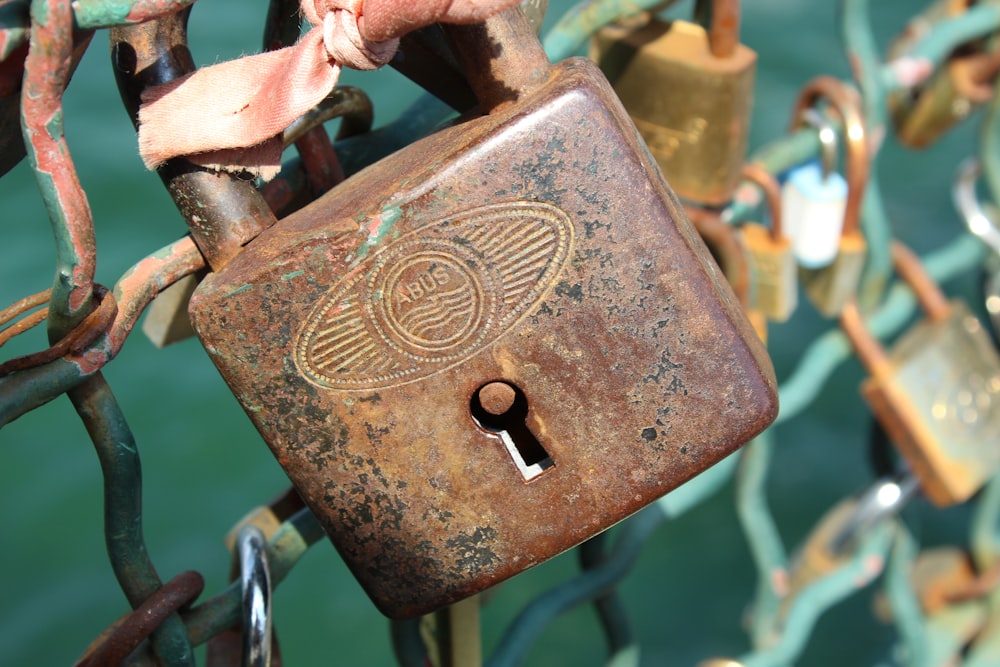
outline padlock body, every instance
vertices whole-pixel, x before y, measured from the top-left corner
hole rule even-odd
[[[932,75],[929,81],[916,90],[900,90],[887,97],[891,117],[899,142],[908,148],[921,149],[930,146],[955,125],[967,118],[975,109],[975,103],[959,92],[958,78],[971,76],[966,63],[962,58],[954,58]]]
[[[923,321],[901,337],[889,353],[891,368],[865,381],[861,390],[877,417],[918,478],[925,493],[937,506],[944,506],[964,502],[1000,468],[1000,359],[986,332],[964,303],[954,301],[950,317],[939,322]]]
[[[747,223],[741,229],[742,239],[750,256],[752,273],[750,307],[761,312],[771,321],[784,322],[789,318],[797,305],[797,267],[792,251],[791,243],[787,238],[775,239],[768,229],[756,223]]]
[[[422,614],[482,590],[577,544],[633,513],[733,451],[772,421],[777,410],[774,374],[765,352],[648,155],[614,93],[591,63],[578,58],[553,66],[547,83],[515,103],[432,135],[362,171],[255,239],[223,270],[206,278],[191,301],[192,321],[212,359],[359,581],[382,612],[398,618]],[[501,434],[481,426],[469,409],[478,388],[497,380],[516,386],[528,400],[527,426],[553,465],[527,480]]]
[[[838,317],[847,301],[857,296],[867,256],[867,245],[862,234],[858,231],[844,235],[840,238],[837,255],[832,264],[818,269],[799,268],[799,276],[806,294],[820,313],[827,317],[833,318]]]
[[[592,41],[591,56],[607,75],[672,188],[683,198],[703,204],[720,205],[727,202],[741,179],[741,169],[746,157],[753,87],[757,56],[753,50],[741,44],[729,57],[719,58],[710,53],[707,32],[699,25],[682,21],[666,22],[655,18],[641,27],[609,26],[598,32]]]

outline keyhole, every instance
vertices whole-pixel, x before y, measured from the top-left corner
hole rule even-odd
[[[473,396],[470,407],[473,418],[482,429],[498,434],[525,480],[531,480],[553,466],[554,462],[527,426],[528,402],[524,392],[517,387],[505,382],[491,382],[480,388]]]

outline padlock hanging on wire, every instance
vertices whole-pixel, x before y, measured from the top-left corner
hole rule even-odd
[[[607,75],[667,180],[681,198],[704,205],[719,206],[729,202],[741,178],[741,168],[746,158],[757,54],[739,41],[740,0],[712,0],[711,19],[707,30],[698,24],[680,20],[666,21],[650,16],[601,29],[592,40],[590,55]]]
[[[808,83],[800,92],[793,111],[792,130],[797,129],[803,121],[803,114],[823,98],[830,102],[829,109],[839,116],[844,129],[846,189],[830,176],[823,177],[817,168],[808,166],[791,175],[783,187],[783,206],[796,257],[801,267],[800,276],[806,293],[820,312],[828,317],[836,317],[845,303],[857,293],[867,254],[867,245],[860,228],[861,203],[868,180],[870,165],[859,96],[853,88],[833,77],[821,76]]]
[[[945,506],[966,501],[1000,468],[1000,357],[979,321],[962,301],[949,301],[923,268],[916,256],[899,242],[893,242],[892,254],[897,273],[913,290],[926,317],[897,340],[888,353],[865,326],[856,303],[851,301],[844,307],[840,324],[870,376],[862,385],[862,392],[872,411],[918,479],[925,494],[936,505]]]
[[[632,514],[732,452],[772,422],[777,411],[775,378],[765,350],[645,149],[629,117],[596,66],[581,58],[550,65],[520,11],[510,10],[480,24],[444,27],[485,114],[426,137],[357,174],[247,244],[225,267],[207,277],[191,299],[192,321],[211,358],[358,580],[384,614],[399,618],[418,615],[467,597],[564,551]]]
[[[760,224],[752,222],[744,224],[741,228],[741,237],[750,255],[752,267],[751,308],[760,311],[769,320],[783,322],[789,318],[797,306],[797,272],[790,239],[784,233],[784,218],[781,200],[781,191],[776,179],[759,165],[746,165],[743,169],[743,176],[763,189],[770,213],[771,223],[769,229]]]

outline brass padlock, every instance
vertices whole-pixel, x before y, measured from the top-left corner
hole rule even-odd
[[[644,24],[611,25],[599,31],[592,41],[590,55],[607,75],[643,137],[669,183],[680,197],[706,205],[723,205],[729,200],[741,177],[740,172],[746,158],[754,79],[757,57],[754,51],[739,42],[740,7],[738,0],[713,0],[711,22],[707,31],[698,24],[678,20],[668,22],[652,17]]]
[[[868,180],[870,162],[859,96],[854,89],[833,77],[822,76],[814,79],[803,88],[796,102],[793,114],[792,129],[798,128],[804,112],[821,99],[827,99],[831,104],[831,109],[840,116],[846,145],[845,172],[847,183],[847,199],[843,217],[835,250],[831,247],[828,256],[834,259],[827,265],[801,266],[800,277],[806,293],[820,312],[827,317],[837,317],[846,302],[857,294],[867,255],[867,245],[860,228],[861,203]],[[825,243],[826,239],[814,240],[804,230],[806,221],[797,221],[794,241],[797,256],[802,257],[813,253],[801,252],[800,247],[814,242]]]
[[[956,124],[964,120],[980,105],[992,98],[994,81],[1000,68],[1000,50],[981,39],[965,44],[953,52],[945,62],[926,80],[913,87],[896,90],[888,96],[887,102],[897,137],[901,144],[914,149],[926,148],[935,142]],[[938,22],[958,17],[969,9],[969,0],[944,0],[935,3],[911,21],[904,32],[889,48],[889,63],[903,62],[913,45]]]
[[[783,232],[780,185],[771,174],[758,165],[746,165],[743,170],[743,176],[760,187],[764,193],[771,215],[771,230],[758,223],[746,223],[741,228],[742,240],[750,255],[752,267],[751,308],[762,313],[770,321],[785,322],[797,306],[797,272],[791,241]]]
[[[927,317],[898,339],[888,354],[864,326],[854,301],[843,309],[841,325],[871,377],[862,384],[862,392],[870,407],[920,482],[923,492],[939,507],[966,501],[1000,468],[1000,358],[982,326],[963,302],[949,302],[923,269],[918,259],[900,243],[893,243],[892,252],[898,274],[911,285]]]
[[[225,268],[205,278],[190,302],[191,319],[211,358],[356,577],[382,612],[400,618],[429,612],[496,584],[606,529],[718,461],[767,426],[776,417],[776,385],[770,361],[604,77],[584,58],[549,65],[535,35],[516,8],[479,24],[445,27],[486,115],[450,126],[368,167],[247,244]]]

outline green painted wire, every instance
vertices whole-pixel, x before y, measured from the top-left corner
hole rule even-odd
[[[929,651],[926,621],[912,583],[911,575],[918,549],[918,544],[902,522],[896,524],[894,540],[883,583],[887,598],[891,608],[893,620],[901,640],[898,649],[905,658],[908,667],[930,667],[931,663],[927,662]]]
[[[486,663],[486,667],[513,667],[522,663],[530,648],[546,627],[562,613],[582,603],[598,598],[614,588],[628,573],[649,538],[666,518],[659,506],[654,504],[642,510],[622,525],[616,545],[603,563],[553,588],[532,600],[518,615],[508,627],[491,657]]]
[[[601,28],[619,19],[634,16],[644,11],[662,8],[674,3],[661,0],[585,0],[569,9],[545,36],[542,42],[544,48],[551,61],[556,62],[575,55],[584,45],[589,38]]]
[[[980,4],[965,9],[959,16],[940,21],[903,56],[896,59],[896,63],[914,63],[921,62],[935,69],[941,66],[954,50],[969,41],[983,37],[997,31],[1000,26],[1000,7],[995,4]],[[892,63],[888,63],[881,72],[882,82],[886,92],[892,92],[909,86],[905,76],[900,77],[900,70]]]
[[[868,0],[841,0],[840,9],[842,37],[845,49],[861,91],[870,162],[869,179],[862,204],[861,225],[867,245],[867,258],[859,293],[859,303],[864,307],[870,307],[879,302],[892,272],[892,261],[890,251],[892,231],[881,195],[878,172],[878,151],[886,132],[885,94],[881,80],[882,65],[868,13]]]
[[[788,557],[776,525],[767,505],[765,487],[771,452],[773,447],[773,436],[770,430],[761,434],[742,449],[735,485],[737,514],[757,571],[757,587],[753,605],[752,626],[750,632],[753,646],[759,648],[770,643],[773,635],[772,631],[780,610],[783,591],[777,588],[787,581]]]
[[[161,587],[162,583],[147,552],[142,531],[141,468],[135,440],[118,403],[102,375],[98,373],[82,384],[69,391],[68,395],[80,415],[95,446],[104,476],[105,524],[106,544],[112,568],[123,591],[132,606],[137,607]],[[185,628],[179,616],[173,613],[153,634],[152,641],[157,655],[168,665],[194,666],[194,656]]]
[[[838,329],[830,329],[811,344],[803,355],[794,371],[779,387],[779,403],[781,408],[775,424],[780,423],[799,414],[818,396],[830,375],[840,364],[852,355],[852,350],[844,334]],[[925,256],[922,260],[927,271],[937,282],[945,282],[968,270],[982,260],[985,250],[978,240],[968,235],[963,235],[942,248]],[[916,301],[910,288],[902,283],[895,283],[888,292],[888,296],[881,307],[867,318],[866,323],[873,335],[879,338],[886,338],[897,332],[905,324],[915,311]]]
[[[983,123],[980,159],[982,166],[982,173],[992,200],[1000,203],[1000,87],[997,88],[987,108]]]
[[[751,652],[739,659],[744,667],[783,667],[793,664],[806,645],[817,620],[822,613],[868,583],[881,571],[891,540],[892,522],[876,525],[861,543],[856,554],[837,570],[809,585],[796,595],[787,617],[778,643],[765,649]]]

